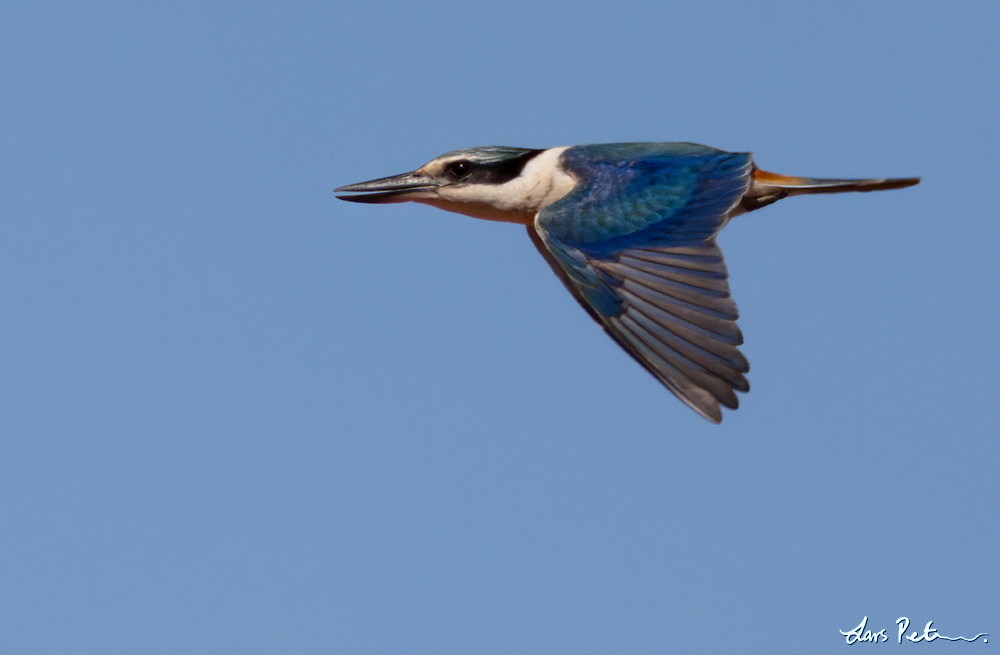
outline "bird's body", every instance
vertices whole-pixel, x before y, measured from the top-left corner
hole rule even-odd
[[[525,224],[532,241],[573,296],[619,345],[696,412],[717,423],[721,420],[720,405],[733,409],[739,406],[735,391],[746,392],[748,363],[737,348],[742,342],[736,307],[729,294],[727,272],[714,236],[731,218],[791,195],[900,188],[918,183],[918,178],[896,179],[839,180],[780,176],[757,169],[749,153],[732,153],[689,143],[637,143],[561,147],[542,150],[501,147],[474,148],[447,153],[410,173],[343,187],[336,191],[358,194],[340,198],[356,202],[375,203],[414,201],[482,219]]]

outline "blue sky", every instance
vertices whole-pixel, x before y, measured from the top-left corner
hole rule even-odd
[[[871,649],[982,651],[983,644],[894,644],[898,616],[953,636],[1000,632],[998,533],[998,320],[997,208],[1000,11],[995,3],[350,3],[12,3],[0,7],[0,597],[0,651],[14,653],[828,653],[848,649],[841,634],[866,617],[891,640]],[[334,200],[336,186],[410,170],[447,150],[482,145],[536,147],[620,141],[692,141],[734,151],[752,150],[762,168],[784,174],[830,177],[924,176],[920,187],[892,192],[790,199],[734,221],[720,236],[745,337],[752,392],[716,427],[684,407],[600,332],[562,288],[519,227],[488,223],[419,206],[361,206]]]

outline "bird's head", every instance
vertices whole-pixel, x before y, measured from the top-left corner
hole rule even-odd
[[[551,189],[555,156],[564,149],[539,150],[497,146],[490,146],[448,152],[411,172],[341,187],[334,191],[353,195],[337,195],[340,200],[363,203],[391,203],[413,201],[431,205],[446,210],[485,219],[521,223],[530,221]]]

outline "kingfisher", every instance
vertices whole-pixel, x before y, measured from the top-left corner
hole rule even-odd
[[[730,295],[727,269],[715,236],[732,218],[794,195],[895,189],[916,185],[920,178],[838,179],[791,177],[767,172],[756,167],[751,153],[730,152],[691,143],[621,143],[533,149],[493,146],[447,152],[411,172],[340,187],[338,199],[360,203],[394,203],[412,201],[480,219],[525,225],[529,238],[570,293],[614,341],[683,402],[710,422],[721,423],[721,407],[735,410],[739,403],[736,392],[748,392],[748,361],[738,348],[743,342],[736,306]]]

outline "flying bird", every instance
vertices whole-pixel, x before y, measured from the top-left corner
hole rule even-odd
[[[533,149],[492,146],[451,151],[410,172],[337,188],[341,200],[363,203],[417,202],[477,218],[523,224],[536,248],[580,305],[623,349],[688,406],[713,423],[721,422],[721,407],[738,408],[737,392],[747,392],[749,364],[738,348],[743,342],[736,306],[730,295],[726,266],[714,236],[734,217],[793,195],[896,189],[918,184],[919,178],[877,179],[831,179],[792,177],[765,172],[756,166],[750,153],[734,153],[690,143],[625,143]]]

